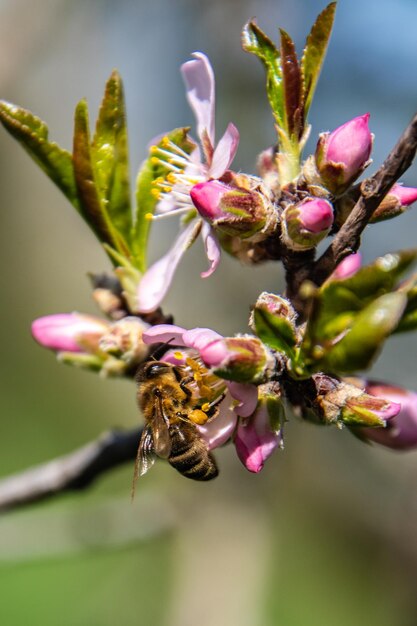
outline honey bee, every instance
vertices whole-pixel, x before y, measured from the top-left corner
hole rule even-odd
[[[197,429],[196,424],[202,424],[216,415],[218,403],[221,397],[205,407],[205,411],[198,407],[193,391],[189,385],[196,381],[187,368],[160,361],[148,361],[139,367],[136,377],[138,384],[138,404],[143,413],[146,423],[139,444],[134,480],[148,471],[155,461],[156,457],[167,459],[170,464],[185,477],[200,481],[208,481],[218,476],[218,469],[214,458],[211,454]]]

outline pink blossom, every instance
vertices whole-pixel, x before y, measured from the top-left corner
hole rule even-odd
[[[396,183],[388,192],[387,196],[393,196],[399,201],[402,206],[408,206],[417,201],[417,188],[411,187],[406,187],[401,184]]]
[[[281,430],[275,431],[271,426],[267,403],[260,400],[257,409],[247,421],[241,420],[238,425],[234,439],[237,453],[239,458],[248,470],[256,474],[261,471],[265,462],[278,446],[282,446],[282,435]]]
[[[361,265],[362,260],[360,252],[349,255],[342,260],[337,266],[330,278],[339,280],[348,278],[352,276],[357,272]]]
[[[86,347],[93,344],[97,346],[100,338],[110,327],[109,323],[99,318],[93,316],[76,313],[70,313],[68,314],[54,314],[36,319],[32,324],[32,335],[37,342],[44,347],[61,352],[80,352],[84,351]]]
[[[315,198],[302,203],[298,205],[299,213],[299,218],[301,227],[315,234],[320,233],[324,231],[328,231],[332,225],[333,221],[333,206],[327,201],[319,198]]]
[[[362,172],[368,163],[372,147],[373,137],[369,129],[368,123],[370,115],[368,113],[352,119],[331,132],[321,133],[316,151],[316,164],[319,172],[326,186],[334,193],[338,194],[345,190]]]
[[[385,428],[364,428],[360,430],[367,439],[374,442],[395,449],[404,450],[417,447],[417,393],[400,387],[383,383],[372,381],[367,381],[365,389],[367,393],[387,400],[400,405],[401,409],[398,413],[389,419]]]
[[[239,133],[231,122],[219,142],[215,146],[215,86],[213,70],[207,57],[202,52],[196,52],[193,59],[183,64],[181,69],[186,86],[187,99],[195,115],[197,123],[197,133],[200,139],[201,153],[198,148],[189,156],[172,148],[173,152],[164,163],[167,167],[172,165],[171,183],[164,181],[161,199],[157,207],[157,215],[172,215],[186,212],[190,217],[195,209],[190,196],[190,190],[196,183],[220,178],[229,167],[236,153],[239,141]],[[220,259],[220,246],[214,231],[208,222],[203,222],[198,214],[180,233],[170,250],[146,272],[139,284],[137,295],[137,307],[139,312],[149,312],[155,310],[160,304],[168,291],[177,267],[183,255],[201,232],[208,260],[210,264],[208,269],[200,274],[204,278],[210,276],[218,266]],[[169,150],[164,152],[164,159],[169,155]]]

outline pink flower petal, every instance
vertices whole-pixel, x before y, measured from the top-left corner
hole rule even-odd
[[[217,238],[213,230],[207,222],[204,222],[202,229],[202,235],[207,257],[210,263],[210,268],[199,275],[203,278],[209,277],[216,269],[219,265],[221,253],[221,249]]]
[[[253,416],[248,424],[245,425],[240,422],[238,426],[235,438],[235,444],[238,457],[249,471],[257,473],[262,469],[265,461],[280,444],[282,439],[280,432],[274,432],[270,426],[268,412],[266,406],[262,406]]]
[[[160,259],[145,273],[140,282],[137,294],[137,301],[138,311],[144,313],[153,311],[158,307],[168,291],[177,267],[182,257],[198,236],[202,225],[201,220],[191,222],[179,235],[174,244],[167,254]]]
[[[193,53],[194,59],[187,62],[182,65],[181,69],[187,90],[187,98],[189,103],[195,114],[197,122],[197,132],[203,144],[205,133],[214,147],[215,137],[215,82],[213,70],[207,56],[200,52]]]
[[[207,328],[195,328],[184,332],[183,338],[184,346],[195,349],[199,351],[203,350],[207,345],[214,341],[218,339],[222,339],[221,335],[211,329]]]
[[[230,407],[230,397],[227,393],[220,406],[219,414],[211,421],[202,426],[197,426],[197,427],[208,446],[209,450],[211,450],[225,444],[232,436],[235,430],[237,421],[237,417],[233,410]]]
[[[224,134],[216,146],[208,173],[211,178],[220,178],[229,167],[231,164],[236,154],[239,142],[239,130],[230,122]]]
[[[185,346],[183,340],[183,336],[186,331],[184,328],[175,325],[165,324],[160,324],[152,327],[143,333],[142,337],[144,344],[163,343],[174,342],[178,346]]]
[[[258,400],[258,390],[256,385],[233,382],[228,383],[228,385],[230,392],[234,399],[239,401],[239,405],[236,406],[234,410],[240,417],[248,417],[253,414],[256,408]]]

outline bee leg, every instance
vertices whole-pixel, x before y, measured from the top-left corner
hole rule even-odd
[[[181,390],[188,396],[186,397],[190,397],[192,396],[192,392],[187,385],[194,381],[193,375],[188,377],[184,378],[183,377],[179,383]]]

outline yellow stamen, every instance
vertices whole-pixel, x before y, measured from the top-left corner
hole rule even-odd
[[[160,143],[162,147],[166,148],[169,147],[170,143],[170,141],[168,137],[166,136],[164,136]]]
[[[153,156],[150,160],[152,164],[158,164],[160,163],[160,159],[158,157]]]
[[[152,188],[150,194],[157,199],[159,199],[161,195],[161,193],[159,189],[155,188]]]
[[[149,213],[146,213],[144,217],[146,218],[144,219],[150,221],[153,220],[153,216],[154,217],[152,213],[151,212],[147,212]]]
[[[183,358],[183,354],[179,351],[175,351],[173,357],[174,355],[174,358],[178,360],[182,360]]]
[[[205,403],[201,406],[201,410],[206,413],[207,413],[207,412],[210,408],[210,403],[207,402]]]
[[[157,153],[159,149],[158,146],[154,145],[152,145],[149,150],[150,154],[155,154]]]

